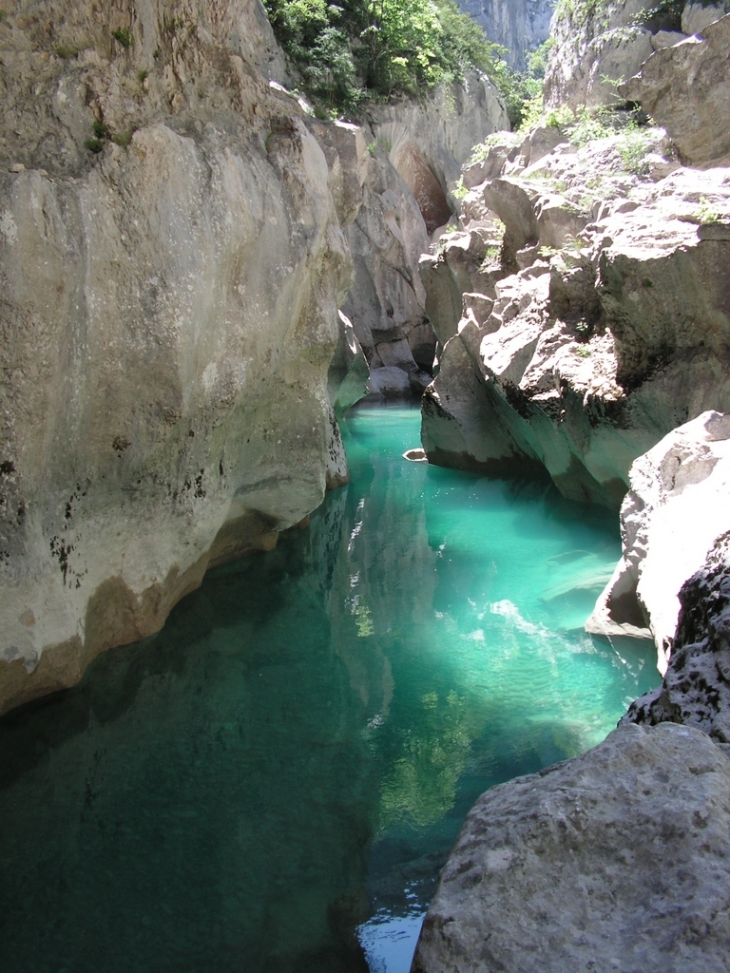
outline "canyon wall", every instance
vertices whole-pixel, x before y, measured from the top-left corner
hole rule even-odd
[[[506,48],[508,64],[514,68],[524,69],[526,65],[526,55],[545,41],[548,36],[551,18],[555,5],[555,0],[458,0],[459,9],[471,16],[482,26],[489,40]]]
[[[660,3],[648,0],[572,0],[557,5],[551,26],[551,35],[554,41],[545,78],[545,104],[553,108],[565,103],[573,107],[615,107],[634,95],[620,90],[618,86],[636,73],[653,52],[668,49],[703,30],[730,10],[730,0]],[[675,82],[681,84],[682,70],[675,72]]]
[[[388,377],[371,390],[400,391],[428,384],[434,345],[416,265],[431,230],[456,207],[446,188],[475,143],[506,121],[492,85],[480,79],[438,93],[422,105],[378,109],[364,127],[318,119],[303,99],[288,92],[293,83],[259,0],[125,0],[69,4],[16,0],[0,19],[0,81],[5,105],[0,127],[0,271],[2,290],[3,429],[0,450],[0,629],[0,711],[75,682],[98,652],[159,630],[174,603],[198,585],[207,567],[247,552],[272,548],[281,531],[301,522],[348,473],[336,418],[365,393],[370,364]]]
[[[298,102],[266,78],[282,66],[259,1],[140,3],[11,3],[0,23],[0,57],[4,110],[0,135],[0,273],[2,280],[1,584],[0,709],[71,684],[99,651],[158,630],[173,604],[198,584],[207,566],[244,552],[271,548],[280,530],[296,524],[321,502],[327,481],[342,482],[344,458],[328,395],[328,371],[340,334],[337,312],[350,284],[351,268],[344,228],[358,210],[367,152],[360,130],[338,123],[313,128]]]
[[[362,129],[368,142],[367,172],[360,211],[348,231],[354,266],[354,281],[343,309],[350,318],[371,370],[369,390],[386,396],[420,393],[431,381],[436,339],[426,311],[426,295],[418,273],[420,255],[428,249],[432,237],[458,212],[459,204],[452,192],[474,145],[495,131],[509,128],[508,117],[491,81],[470,72],[463,85],[443,86],[421,101],[371,107]]]

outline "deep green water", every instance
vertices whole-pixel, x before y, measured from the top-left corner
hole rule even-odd
[[[613,647],[584,635],[581,625],[620,552],[616,517],[564,502],[545,484],[512,484],[402,461],[401,452],[419,444],[418,412],[402,408],[363,408],[348,417],[345,432],[353,482],[329,497],[306,530],[289,533],[269,555],[246,558],[211,573],[200,590],[181,602],[158,637],[101,656],[78,688],[9,715],[0,724],[0,971],[21,973],[407,973],[419,923],[437,873],[471,803],[486,787],[578,753],[604,738],[631,699],[658,681],[650,652]]]

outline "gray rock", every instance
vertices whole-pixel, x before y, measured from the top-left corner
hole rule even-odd
[[[708,26],[721,18],[730,9],[730,4],[726,1],[722,2],[711,3],[695,2],[689,2],[685,4],[681,17],[681,27],[685,35],[693,35],[704,31]]]
[[[701,568],[684,584],[679,594],[681,609],[670,661],[661,686],[632,703],[623,721],[650,725],[667,720],[700,729],[718,742],[730,743],[730,531],[718,537]]]
[[[681,159],[688,165],[708,166],[730,159],[730,133],[727,123],[730,112],[730,66],[727,55],[730,38],[730,14],[703,28],[702,32],[677,45],[654,53],[642,67],[640,73],[628,80],[619,90],[623,97],[639,102],[658,124],[663,125],[674,142]]]
[[[545,79],[544,93],[546,106],[554,107],[566,104],[575,109],[582,107],[616,106],[622,100],[617,94],[615,84],[633,75],[652,52],[652,35],[645,23],[657,9],[654,0],[610,0],[606,3],[589,4],[581,0],[575,3],[558,5],[551,26],[551,35],[554,39]]]
[[[730,761],[724,751],[697,729],[665,723],[653,728],[624,725],[591,751],[532,776],[520,778],[487,791],[472,808],[443,872],[423,926],[411,973],[562,973],[584,970],[631,973],[727,973],[730,944]]]
[[[665,157],[666,138],[660,129],[649,130],[610,135],[566,152],[562,144],[526,168],[522,150],[503,166],[506,173],[473,187],[462,202],[461,229],[443,236],[435,254],[421,259],[421,274],[426,290],[426,306],[442,345],[441,368],[424,408],[423,440],[431,461],[477,468],[516,469],[522,456],[526,470],[541,462],[565,496],[618,508],[628,488],[630,465],[677,425],[710,409],[730,412],[730,380],[723,365],[729,311],[726,294],[727,229],[730,224],[730,193],[724,168],[697,173]],[[632,618],[623,621],[641,629],[646,623]],[[496,225],[504,230],[496,245]],[[471,371],[462,379],[459,366]]]
[[[549,35],[550,22],[556,0],[458,0],[458,4],[461,9],[472,16],[483,28],[488,38],[494,43],[500,44],[507,49],[507,60],[510,66],[524,70],[528,53],[545,41]]]
[[[6,113],[0,120],[0,272],[3,283],[0,486],[0,710],[75,683],[96,653],[158,630],[174,603],[198,585],[208,566],[249,551],[266,550],[321,502],[326,487],[346,479],[344,455],[328,394],[328,371],[340,338],[337,313],[352,276],[343,228],[359,207],[368,151],[361,132],[352,126],[310,122],[295,98],[268,81],[276,66],[273,35],[259,3],[248,0],[203,5],[194,21],[169,4],[135,4],[135,43],[121,53],[89,1],[67,6],[47,0],[43,14],[59,26],[52,38],[22,12],[4,18],[0,76]],[[352,389],[341,389],[355,359],[350,360],[332,391],[352,400]],[[92,152],[85,146],[96,120],[101,137]]]

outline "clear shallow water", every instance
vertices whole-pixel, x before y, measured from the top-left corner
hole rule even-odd
[[[0,720],[0,969],[21,973],[407,973],[420,922],[438,871],[470,805],[486,787],[574,755],[604,738],[631,699],[658,681],[651,653],[591,639],[580,628],[619,553],[616,517],[563,502],[546,484],[512,484],[402,461],[401,452],[418,444],[419,412],[403,408],[364,408],[349,416],[344,430],[353,482],[327,499],[307,530],[291,532],[270,555],[246,558],[211,573],[200,590],[179,604],[160,635],[98,658],[80,687]]]

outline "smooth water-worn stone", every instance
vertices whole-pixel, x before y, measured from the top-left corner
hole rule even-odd
[[[671,655],[680,607],[680,587],[702,567],[717,537],[730,529],[730,415],[709,411],[668,434],[651,450],[635,461],[630,471],[631,487],[621,508],[623,556],[586,626],[589,631],[605,634],[635,634],[631,628],[644,624],[649,628],[657,646],[660,671],[664,671]]]
[[[486,792],[471,811],[447,863],[425,921],[412,969],[414,973],[524,973],[538,969],[544,973],[584,970],[619,970],[631,973],[719,973],[726,971],[730,936],[728,889],[730,881],[730,764],[729,754],[697,729],[665,723],[653,728],[624,725],[591,751],[534,776],[520,778]]]
[[[624,721],[652,725],[666,720],[698,728],[719,742],[730,743],[730,531],[718,537],[708,554],[703,565],[683,586],[679,593],[681,608],[668,667],[661,686],[636,700],[630,706]]]
[[[158,630],[174,603],[198,585],[207,566],[248,551],[271,548],[280,530],[296,524],[321,502],[327,483],[342,482],[347,470],[328,394],[328,370],[341,337],[337,311],[349,286],[351,267],[343,226],[357,212],[367,151],[361,132],[352,126],[317,124],[317,138],[296,99],[270,84],[261,70],[274,37],[259,4],[249,0],[199,4],[196,13],[165,4],[121,4],[110,26],[92,2],[61,6],[49,0],[29,15],[11,10],[1,23],[4,112],[0,128],[0,274],[2,278],[3,429],[0,450],[0,577],[0,710],[74,683],[97,652]],[[134,42],[124,46],[109,31],[130,31]],[[44,34],[45,17],[58,29]]]

